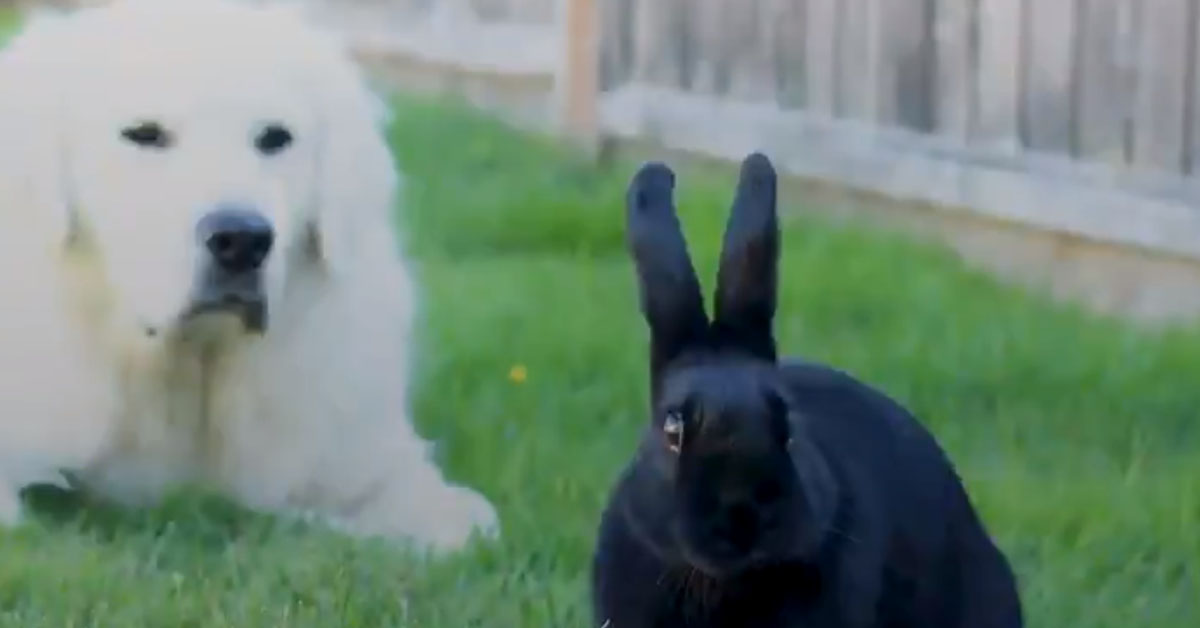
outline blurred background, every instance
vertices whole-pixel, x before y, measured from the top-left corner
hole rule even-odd
[[[453,476],[481,487],[501,507],[507,533],[501,544],[427,570],[342,541],[264,535],[249,541],[213,541],[210,511],[202,511],[169,542],[92,543],[93,536],[142,538],[162,520],[133,518],[64,543],[59,532],[0,547],[0,625],[123,625],[208,625],[587,626],[586,569],[597,515],[644,422],[644,334],[623,249],[622,196],[627,177],[642,159],[667,158],[681,171],[680,210],[707,283],[728,204],[733,164],[751,149],[767,151],[782,171],[786,226],[779,332],[783,348],[848,369],[912,407],[950,452],[992,530],[1018,567],[1031,627],[1193,628],[1200,625],[1200,186],[1200,0],[274,0],[297,5],[323,24],[344,32],[374,81],[394,96],[393,146],[409,180],[403,237],[421,267],[428,297],[416,416],[424,432],[447,443],[443,455]],[[49,2],[0,0],[14,30],[21,12]],[[176,602],[151,607],[125,598],[134,586]],[[128,546],[167,557],[147,565],[129,557]],[[200,558],[195,545],[217,544],[228,559]],[[68,575],[78,585],[69,600],[54,594]]]
[[[1192,208],[1200,197],[1196,174],[1200,132],[1196,1],[1188,0],[403,0],[245,0],[296,5],[349,37],[362,61],[390,88],[451,94],[528,129],[554,133],[603,158],[612,150],[648,147],[729,161],[754,148],[768,151],[798,183],[829,193],[858,195],[825,204],[840,209],[881,203],[891,207],[875,220],[917,221],[920,233],[933,229],[972,260],[1022,280],[1031,280],[1102,309],[1156,320],[1190,315],[1200,309],[1200,282],[1190,261],[1200,258],[1200,218]],[[0,0],[17,8],[84,6],[105,0]]]

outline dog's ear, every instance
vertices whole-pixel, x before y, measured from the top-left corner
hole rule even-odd
[[[319,106],[320,130],[316,139],[317,155],[316,208],[311,220],[320,257],[333,272],[340,272],[372,255],[394,254],[397,247],[394,208],[400,181],[386,138],[386,127],[390,120],[390,111],[381,98],[371,89],[361,71],[340,42],[331,37],[322,40],[322,50],[310,50],[321,57],[306,67],[313,96]]]
[[[68,121],[65,116],[65,104],[69,96],[63,89],[69,84],[69,72],[73,65],[65,53],[72,48],[64,43],[65,25],[58,16],[46,13],[34,16],[8,45],[0,49],[0,200],[0,211],[15,221],[30,243],[45,243],[53,247],[62,246],[74,232],[75,218],[70,194],[69,173]]]

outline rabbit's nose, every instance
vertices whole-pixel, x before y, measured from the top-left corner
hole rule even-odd
[[[738,503],[726,507],[714,523],[713,533],[738,551],[746,551],[752,548],[756,540],[759,526],[759,517],[756,509],[750,503]]]

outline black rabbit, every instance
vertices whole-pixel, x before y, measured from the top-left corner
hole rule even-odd
[[[596,624],[610,628],[1016,628],[1024,624],[1016,582],[1008,561],[990,539],[952,465],[931,435],[898,403],[847,374],[819,364],[778,361],[773,331],[779,247],[775,171],[766,156],[756,153],[745,158],[725,235],[711,324],[673,206],[675,174],[662,163],[647,163],[633,178],[628,191],[628,239],[640,284],[640,303],[651,333],[650,366],[652,418],[635,458],[622,475],[602,519],[593,565],[593,600]]]

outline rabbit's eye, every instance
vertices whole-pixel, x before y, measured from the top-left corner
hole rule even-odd
[[[674,453],[678,454],[681,450],[684,437],[684,423],[682,415],[677,412],[671,412],[666,415],[663,426],[663,430],[668,448]]]

